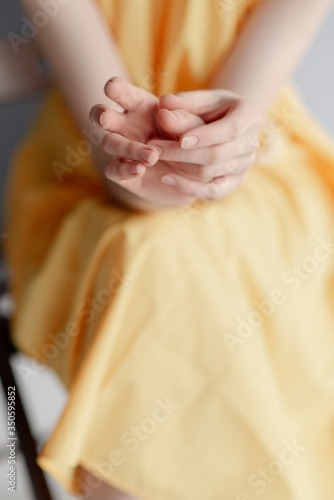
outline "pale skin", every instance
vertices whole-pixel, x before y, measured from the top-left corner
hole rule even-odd
[[[106,132],[104,141],[94,152],[97,168],[110,193],[112,201],[132,210],[147,211],[189,205],[196,199],[215,200],[228,195],[241,185],[249,168],[253,165],[258,144],[257,135],[261,113],[266,112],[279,89],[288,79],[313,39],[333,2],[329,0],[263,0],[248,19],[242,33],[226,61],[221,65],[211,83],[210,89],[165,96],[160,99],[133,86],[115,42],[93,0],[73,0],[61,8],[59,13],[38,33],[39,42],[52,67],[80,129],[91,129],[91,120],[102,125]],[[117,490],[105,482],[91,492],[91,500],[129,500],[133,498]],[[38,0],[20,0],[30,17],[41,8]],[[161,179],[165,177],[176,180],[176,186],[165,184]],[[80,466],[79,470],[82,480],[86,481],[89,473]],[[185,138],[197,137],[197,144],[189,147]],[[146,162],[141,157],[141,153],[147,151]],[[136,132],[138,123],[142,132]],[[78,58],[78,49],[83,56]],[[170,111],[176,115],[176,121]]]
[[[259,114],[254,106],[240,99],[231,92],[223,91],[203,91],[187,93],[185,98],[174,96],[168,96],[158,99],[144,90],[140,90],[123,79],[116,77],[106,85],[106,95],[127,110],[125,114],[100,106],[93,108],[91,115],[97,124],[102,121],[103,127],[110,132],[105,136],[102,146],[105,152],[117,157],[126,158],[127,162],[114,160],[108,163],[105,171],[108,178],[119,183],[127,189],[153,203],[171,206],[187,204],[196,198],[215,199],[225,196],[241,185],[246,171],[254,162],[256,149],[258,145],[257,132]],[[183,133],[192,129],[200,138],[201,148],[187,148],[186,141],[192,136]],[[174,189],[164,183],[164,178],[171,170],[176,174],[172,177],[178,181]],[[179,107],[182,103],[189,111],[176,109],[171,113],[166,107]],[[212,127],[207,133],[205,121],[212,120]],[[222,115],[226,115],[224,121],[214,120]],[[140,156],[147,153],[147,161],[142,161]],[[131,170],[136,167],[140,170],[137,174]],[[234,130],[233,123],[237,123],[238,130]],[[212,111],[208,107],[208,95],[210,95],[209,105]],[[156,148],[161,148],[160,155]],[[207,182],[214,178],[215,182]]]

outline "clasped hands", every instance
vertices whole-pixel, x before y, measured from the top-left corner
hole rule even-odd
[[[161,206],[188,206],[197,199],[208,200],[216,200],[225,197],[241,185],[249,168],[254,164],[259,143],[259,127],[261,115],[257,108],[229,90],[198,90],[164,95],[160,99],[145,90],[134,86],[121,77],[114,77],[105,85],[105,93],[113,102],[113,108],[99,105],[93,107],[90,114],[91,120],[106,131],[101,148],[112,157],[105,167],[105,175],[109,179],[148,201]]]

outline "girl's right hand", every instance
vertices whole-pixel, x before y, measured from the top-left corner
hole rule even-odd
[[[90,115],[93,122],[101,126],[108,132],[101,143],[104,152],[110,154],[110,160],[105,167],[105,173],[106,177],[136,195],[156,205],[163,206],[186,206],[192,204],[196,198],[177,191],[161,181],[164,175],[171,171],[178,172],[179,163],[161,160],[158,148],[146,144],[153,139],[177,139],[185,132],[204,123],[201,118],[183,110],[172,112],[165,109],[160,109],[159,99],[151,93],[133,86],[123,78],[115,77],[106,84],[105,91],[106,95],[124,109],[124,112],[114,110],[101,105],[93,106]],[[176,124],[174,116],[179,117]]]

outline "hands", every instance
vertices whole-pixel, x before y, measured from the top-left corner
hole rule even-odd
[[[105,166],[105,173],[108,178],[148,201],[167,206],[190,205],[196,198],[210,200],[222,198],[238,188],[242,183],[248,169],[254,164],[258,142],[258,129],[261,115],[256,108],[233,93],[225,90],[203,90],[163,96],[160,100],[149,92],[135,87],[123,79],[116,77],[106,84],[105,94],[124,109],[124,114],[99,105],[91,109],[91,118],[109,132],[105,137],[102,144],[103,149],[111,155],[111,161]]]
[[[254,165],[259,142],[259,128],[261,117],[260,112],[250,103],[241,99],[234,93],[224,90],[204,90],[185,92],[174,95],[165,95],[160,100],[160,106],[164,109],[179,113],[183,110],[201,118],[202,124],[191,129],[189,127],[181,136],[179,141],[157,140],[149,141],[148,144],[160,147],[162,151],[160,158],[169,162],[177,162],[177,167],[167,177],[174,180],[175,189],[187,195],[202,199],[214,200],[227,196],[241,185],[249,168]]]

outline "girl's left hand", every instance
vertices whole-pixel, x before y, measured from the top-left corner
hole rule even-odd
[[[218,90],[206,90],[192,91],[166,95],[160,99],[160,107],[170,111],[177,110],[180,118],[180,110],[197,115],[203,120],[203,124],[182,134],[178,141],[165,140],[156,138],[148,142],[149,145],[159,147],[161,151],[160,159],[172,163],[174,167],[164,178],[168,178],[175,189],[181,193],[198,198],[212,200],[222,198],[236,189],[241,185],[249,168],[254,165],[259,144],[259,129],[261,114],[255,106],[229,91],[217,89]]]

